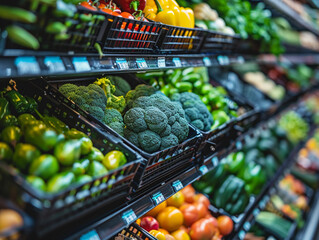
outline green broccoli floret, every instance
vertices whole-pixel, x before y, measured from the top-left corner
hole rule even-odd
[[[120,97],[115,96],[114,93],[116,90],[115,86],[113,85],[109,79],[105,78],[100,78],[94,83],[96,84],[102,88],[106,97],[107,97],[107,108],[113,108],[117,110],[122,113],[124,110],[126,106],[126,102],[124,97],[122,96],[118,96]]]
[[[129,83],[122,78],[118,76],[110,76],[109,78],[112,84],[115,85],[116,89],[114,93],[115,96],[125,96],[131,89],[131,87]]]
[[[69,84],[66,84],[62,85],[59,89],[60,92],[66,96],[68,96],[69,93],[72,93],[76,91],[78,87],[77,85],[68,83]]]
[[[114,109],[107,109],[103,112],[105,113],[104,120],[103,122],[108,125],[109,124],[115,122],[123,122],[123,118],[121,114],[118,110]]]
[[[141,148],[147,152],[151,153],[155,152],[159,150],[161,145],[161,137],[156,133],[152,131],[148,130],[141,132],[138,134],[138,140],[141,147]]]
[[[145,113],[144,109],[140,108],[133,108],[129,110],[128,110],[124,116],[124,123],[126,124],[127,128],[136,133],[138,133],[144,131],[148,128],[147,124],[145,120]]]
[[[127,128],[124,128],[124,137],[133,144],[138,147],[140,147],[139,141],[138,138],[138,133],[136,133],[132,131]]]
[[[123,122],[113,122],[108,125],[111,128],[121,136],[124,136],[124,128],[125,126]]]
[[[104,117],[104,111],[106,107],[107,101],[107,99],[105,95],[103,90],[98,86],[95,84],[91,84],[87,86],[79,86],[79,87],[73,84],[63,84],[65,85],[61,86],[59,90],[68,98],[75,102],[79,107],[86,111],[90,114],[97,119],[102,121]]]
[[[178,138],[173,134],[171,134],[162,138],[161,150],[165,149],[169,147],[177,145],[179,142]]]
[[[187,121],[197,128],[203,131],[209,131],[214,122],[212,117],[206,106],[201,100],[199,96],[193,93],[189,92],[186,92],[182,93],[178,93],[174,94],[171,96],[171,100],[180,104],[185,111]]]
[[[169,98],[159,93],[157,93],[150,96],[143,96],[135,99],[132,103],[133,108],[127,111],[123,118],[127,129],[124,133],[124,136],[130,141],[144,150],[151,153],[163,149],[176,145],[180,142],[184,141],[187,138],[189,131],[188,121],[184,118],[185,114],[183,109],[179,104],[171,102]],[[135,132],[138,136],[137,140],[135,135],[131,132]],[[147,133],[150,136],[146,136]],[[143,142],[147,140],[149,142]],[[138,142],[138,144],[134,143]]]
[[[133,102],[140,97],[145,96],[150,96],[156,92],[156,91],[157,90],[152,87],[147,85],[141,84],[142,85],[138,85],[135,89],[128,92],[125,97],[127,106],[128,110],[129,109],[133,107]]]

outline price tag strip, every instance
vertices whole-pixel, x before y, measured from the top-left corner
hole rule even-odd
[[[204,57],[203,60],[204,65],[207,67],[211,66],[212,64],[212,63],[209,57]]]
[[[206,165],[204,165],[199,168],[199,169],[204,176],[208,171],[208,169]]]
[[[24,56],[22,57],[17,57],[14,62],[16,67],[17,67],[18,73],[19,75],[34,74],[40,74],[41,71],[38,63],[36,58],[33,56]]]
[[[165,199],[162,193],[160,192],[158,192],[152,195],[152,201],[154,202],[155,206],[156,206],[164,201],[165,201]]]
[[[137,58],[136,61],[137,65],[139,69],[143,69],[148,68],[148,66],[144,58]]]
[[[129,66],[127,60],[124,58],[116,58],[116,63],[119,69],[121,70],[125,70],[129,69]]]
[[[178,181],[174,181],[172,184],[172,186],[175,191],[176,192],[181,191],[179,190],[183,189],[183,185],[180,180],[176,180]]]

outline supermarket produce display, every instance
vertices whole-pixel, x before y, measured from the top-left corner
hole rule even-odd
[[[317,239],[315,230],[319,225],[318,212],[319,85],[318,76],[318,9],[313,1],[266,1],[134,0],[20,0],[0,3],[0,184],[0,239],[8,239],[150,240]]]

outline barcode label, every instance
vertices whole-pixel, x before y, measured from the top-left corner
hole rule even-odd
[[[165,201],[165,199],[162,193],[161,192],[157,192],[159,193],[156,193],[152,195],[152,199],[153,201],[156,206],[164,201]]]
[[[137,65],[139,69],[143,69],[148,68],[148,66],[144,58],[137,58],[136,61]]]
[[[243,226],[243,228],[247,231],[249,231],[251,227],[251,223],[249,222],[245,222]]]
[[[205,175],[208,171],[208,169],[206,165],[202,165],[204,166],[201,166],[199,170],[200,170],[203,175]]]
[[[40,72],[40,68],[38,63],[35,57],[31,56],[30,57],[26,56],[27,57],[17,57],[15,60],[15,64],[17,68],[18,72],[19,75],[32,74],[39,74]]]
[[[178,181],[174,181],[172,184],[173,188],[175,191],[176,192],[180,191],[183,187],[183,183],[182,185],[181,181],[177,180]]]
[[[173,61],[176,67],[181,67],[182,66],[180,58],[173,58]]]
[[[80,237],[80,240],[101,240],[97,232],[95,231],[97,230],[93,230],[85,234]]]
[[[132,209],[129,210],[123,213],[122,218],[127,225],[131,224],[133,222],[137,219],[136,215]]]
[[[229,58],[226,56],[218,56],[217,59],[220,65],[228,65],[229,63]]]
[[[57,72],[61,72],[65,71],[65,67],[63,63],[61,58],[57,56],[49,56],[51,57],[45,57],[44,62],[44,63],[48,68],[50,73]]]
[[[166,64],[165,57],[159,57],[158,60],[158,67],[161,68],[165,68],[166,66]]]
[[[127,60],[124,58],[116,58],[116,63],[119,69],[124,70],[129,69],[129,66]]]
[[[212,63],[209,57],[204,57],[203,60],[205,66],[207,67],[212,65]]]
[[[91,69],[91,68],[88,62],[86,57],[74,57],[72,62],[73,62],[74,67],[76,71],[77,72],[90,71]]]

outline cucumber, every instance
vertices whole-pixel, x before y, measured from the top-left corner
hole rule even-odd
[[[183,75],[183,78],[180,80],[183,82],[187,82],[194,83],[198,80],[200,79],[200,75],[196,73],[192,73],[194,74]]]
[[[45,30],[47,33],[58,34],[65,33],[67,31],[67,27],[62,23],[60,22],[53,22],[49,24],[48,25]]]
[[[234,177],[233,175],[230,175],[221,186],[217,191],[214,196],[214,202],[215,206],[219,208],[223,208],[225,206],[226,202],[224,200],[225,192],[228,187],[232,182]]]
[[[37,39],[30,33],[24,29],[18,26],[12,25],[10,26],[8,26],[6,30],[7,30],[9,39],[15,43],[24,47],[29,48],[36,50],[39,49],[40,45]]]
[[[9,20],[27,23],[35,23],[37,19],[36,15],[31,12],[24,9],[13,7],[0,5],[0,18],[4,19]]]

